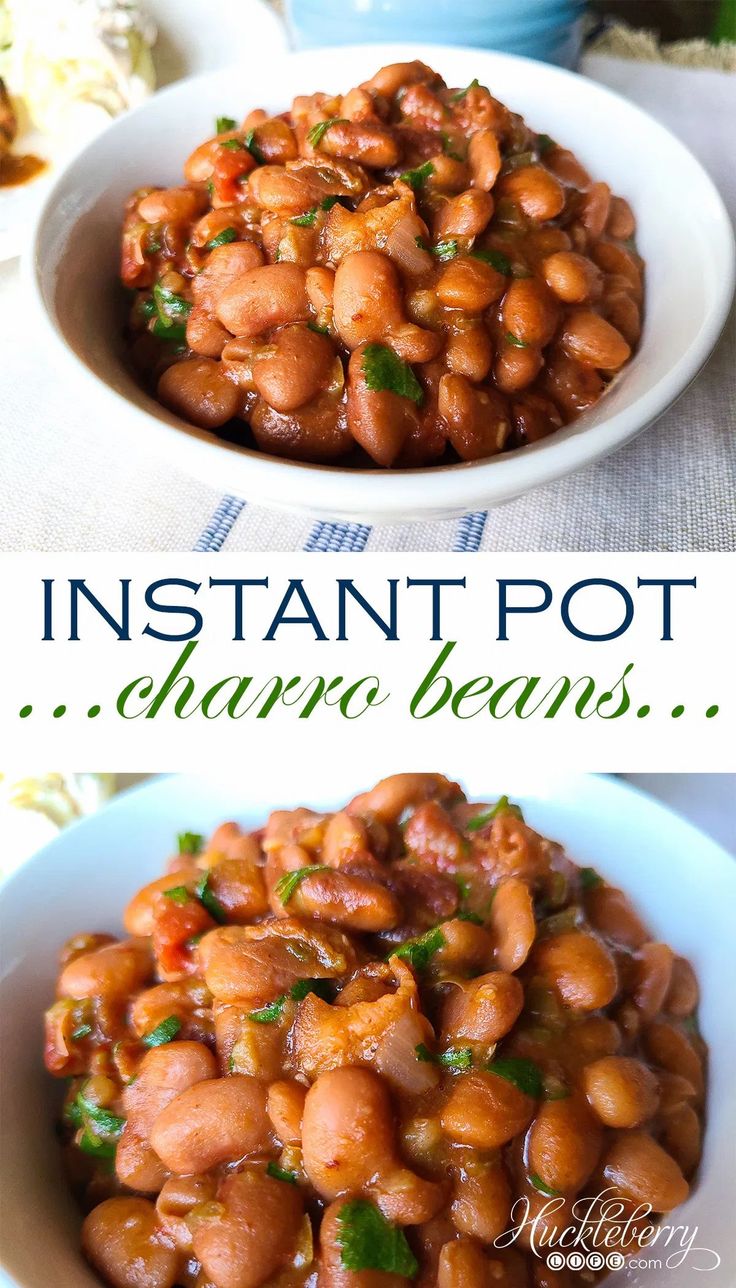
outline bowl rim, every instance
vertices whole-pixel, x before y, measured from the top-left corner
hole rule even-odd
[[[643,120],[695,167],[716,233],[712,254],[719,259],[710,312],[677,363],[630,405],[593,427],[575,421],[546,439],[486,460],[399,470],[350,468],[290,460],[228,442],[183,421],[147,395],[145,407],[133,402],[85,363],[63,336],[44,292],[44,232],[61,186],[101,139],[146,116],[155,101],[189,91],[195,95],[197,84],[239,74],[239,63],[185,78],[164,88],[130,112],[116,119],[61,168],[38,211],[22,269],[35,311],[57,353],[118,412],[141,445],[208,484],[276,509],[355,521],[423,520],[498,505],[610,455],[652,424],[686,391],[709,357],[725,325],[736,287],[736,236],[722,196],[701,162],[675,134],[635,103],[598,82],[562,68],[522,56],[468,46],[424,43],[384,42],[281,51],[276,57],[297,66],[342,55],[366,60],[402,61],[412,57],[465,56],[490,60],[544,76],[559,86],[586,84],[587,92],[601,104]]]

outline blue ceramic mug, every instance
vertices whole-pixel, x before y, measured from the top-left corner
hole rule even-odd
[[[477,46],[523,55],[569,67],[574,65],[579,54],[581,23],[586,0],[286,0],[287,16],[293,42],[297,48],[390,41],[412,41]]]

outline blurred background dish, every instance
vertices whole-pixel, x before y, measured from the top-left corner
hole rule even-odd
[[[286,12],[292,38],[297,48],[364,42],[399,41],[421,38],[423,43],[440,43],[482,47],[534,58],[570,67],[574,66],[580,50],[585,0],[436,0],[429,5],[423,0],[286,0]]]
[[[18,126],[12,153],[37,155],[46,164],[34,180],[15,186],[0,186],[0,262],[16,257],[25,247],[29,226],[60,168],[114,117],[143,101],[153,90],[198,72],[216,69],[241,56],[245,61],[256,46],[260,57],[285,49],[286,37],[281,18],[265,0],[208,0],[207,21],[203,23],[201,0],[54,0],[0,0],[0,74],[11,96]]]

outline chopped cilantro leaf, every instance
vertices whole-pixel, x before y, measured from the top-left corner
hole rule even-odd
[[[152,292],[159,318],[163,326],[170,327],[174,324],[175,320],[187,318],[191,312],[192,304],[168,288],[163,287],[158,282],[153,285]]]
[[[421,1042],[415,1049],[417,1059],[423,1062],[432,1062],[454,1071],[465,1071],[471,1068],[473,1063],[472,1052],[471,1048],[455,1048],[451,1047],[444,1051],[436,1054],[433,1053]]]
[[[526,342],[517,337],[511,332],[507,331],[505,334],[506,341],[511,345],[518,348],[525,348],[530,346]]]
[[[303,1000],[309,993],[314,993],[326,1000],[329,996],[329,986],[327,980],[309,978],[298,980],[292,987],[289,995],[292,1000],[299,1001]]]
[[[160,318],[156,318],[151,329],[152,334],[158,338],[179,346],[185,347],[186,343],[186,325],[182,323],[163,322]]]
[[[539,1192],[548,1197],[559,1197],[561,1192],[546,1185],[536,1173],[532,1173],[529,1178],[532,1184]]]
[[[188,889],[184,886],[180,885],[171,888],[163,892],[164,896],[177,905],[182,906],[188,902],[190,897]]]
[[[395,950],[393,954],[406,961],[416,970],[420,971],[425,970],[435,953],[446,944],[446,939],[439,926],[435,927],[421,936],[407,941]]]
[[[430,248],[432,254],[442,262],[450,260],[457,256],[459,252],[459,245],[457,240],[453,238],[444,241],[440,241]]]
[[[237,231],[231,227],[227,227],[205,244],[207,250],[212,250],[220,246],[228,244],[237,240]]]
[[[287,999],[285,994],[278,997],[273,1001],[260,1008],[249,1012],[247,1018],[257,1023],[262,1024],[273,1023],[278,1021],[282,1018],[285,1003]]]
[[[238,139],[230,139],[223,141],[220,145],[221,147],[229,151],[237,151],[246,150],[243,143]]]
[[[456,919],[478,925],[484,925],[483,919],[481,916],[474,912],[461,910],[456,915]]]
[[[536,1099],[541,1098],[543,1090],[542,1076],[537,1065],[532,1060],[521,1058],[507,1058],[492,1061],[487,1067],[488,1072],[504,1078],[515,1086],[526,1095]]]
[[[284,874],[277,882],[275,886],[275,893],[284,906],[288,903],[303,880],[312,874],[329,870],[326,865],[310,865]]]
[[[346,122],[340,118],[332,118],[325,121],[318,122],[308,131],[307,140],[312,147],[317,150],[327,130],[336,124],[345,124]]]
[[[317,217],[318,209],[315,205],[311,210],[301,215],[291,218],[289,222],[293,225],[301,227],[313,227]]]
[[[491,266],[498,272],[504,275],[511,275],[512,271],[512,266],[510,261],[504,253],[493,249],[478,249],[471,252],[473,257],[487,263]]]
[[[471,888],[469,883],[465,878],[458,874],[454,876],[461,900],[466,900],[471,892]]]
[[[419,190],[430,176],[434,173],[435,168],[431,160],[416,168],[405,171],[399,177],[401,182],[408,184],[415,191]]]
[[[442,143],[443,153],[450,158],[461,162],[464,158],[455,150],[453,150],[453,141],[449,134],[441,130],[440,135]]]
[[[102,1138],[85,1129],[78,1142],[79,1149],[86,1154],[100,1160],[111,1160],[115,1157],[116,1149],[116,1143]]]
[[[78,1041],[88,1036],[92,1033],[92,1026],[88,1024],[81,1024],[73,1031],[71,1036],[73,1041]]]
[[[141,1038],[142,1044],[149,1048],[159,1047],[168,1043],[176,1037],[182,1026],[181,1020],[177,1017],[172,1015],[163,1020],[152,1030]]]
[[[579,877],[581,886],[584,891],[595,888],[603,883],[602,879],[595,869],[591,867],[584,867],[580,869]]]
[[[479,831],[500,814],[506,812],[510,812],[523,821],[523,816],[519,807],[511,803],[506,795],[502,795],[491,810],[477,815],[470,819],[466,825],[468,831]]]
[[[410,1278],[415,1278],[419,1271],[419,1265],[409,1245],[403,1230],[392,1225],[372,1203],[360,1198],[344,1203],[337,1216],[338,1233],[336,1241],[340,1249],[340,1257],[343,1268],[350,1271],[374,1270]]]
[[[267,1166],[266,1171],[267,1175],[277,1180],[288,1183],[297,1186],[298,1180],[296,1173],[287,1170],[280,1167],[274,1162],[270,1161]]]
[[[255,140],[255,127],[246,134],[244,141],[244,147],[251,155],[258,165],[266,164],[266,159],[262,151]]]
[[[177,835],[178,852],[181,854],[199,854],[203,847],[204,839],[202,835],[189,832],[184,832]]]
[[[340,201],[340,197],[337,195],[331,195],[324,198],[319,207],[324,211],[330,211],[334,205]]]
[[[216,117],[216,134],[221,134],[230,132],[236,129],[237,125],[237,121],[234,119],[226,116]]]
[[[480,88],[480,83],[477,78],[474,78],[472,82],[463,89],[458,91],[451,96],[449,101],[453,103],[458,102],[464,98],[471,89]]]
[[[206,871],[199,880],[195,888],[195,894],[206,910],[216,922],[223,923],[227,920],[227,914],[221,903],[209,888],[210,871]]]
[[[362,367],[368,389],[377,392],[387,390],[401,396],[406,397],[418,404],[423,400],[423,390],[411,367],[405,362],[388,346],[376,343],[367,345],[363,355]]]
[[[557,145],[553,139],[547,134],[543,133],[536,136],[536,147],[540,155],[544,155],[549,150],[556,147]]]

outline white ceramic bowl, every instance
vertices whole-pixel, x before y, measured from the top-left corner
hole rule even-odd
[[[111,127],[72,163],[50,192],[35,231],[31,269],[32,291],[67,357],[86,374],[88,386],[101,383],[108,397],[99,404],[100,433],[132,438],[210,484],[266,505],[343,518],[383,522],[447,516],[503,502],[582,467],[621,446],[654,420],[681,394],[706,360],[722,328],[734,290],[734,241],[728,217],[712,182],[692,155],[664,128],[627,101],[587,79],[532,60],[472,49],[395,45],[347,47],[250,60],[246,76],[241,65],[174,85]],[[393,473],[297,464],[226,444],[180,420],[139,389],[123,365],[117,265],[122,202],[130,191],[143,184],[180,183],[183,161],[194,146],[211,133],[213,117],[224,112],[238,116],[255,104],[282,111],[296,92],[347,89],[385,63],[419,56],[438,68],[450,85],[464,85],[477,76],[530,123],[572,148],[591,173],[631,200],[639,222],[638,243],[648,265],[646,320],[641,350],[602,400],[572,426],[536,444],[490,461]]]
[[[334,761],[328,779],[319,758],[277,779],[271,767],[252,762],[240,786],[186,776],[161,779],[118,798],[99,813],[69,828],[9,880],[0,894],[3,929],[3,966],[0,984],[0,1035],[2,1043],[3,1163],[1,1179],[4,1219],[0,1236],[0,1262],[11,1284],[24,1288],[49,1288],[49,1267],[54,1266],[53,1282],[68,1288],[92,1288],[96,1281],[78,1253],[79,1217],[62,1177],[52,1124],[59,1088],[41,1068],[42,1013],[53,995],[58,947],[68,936],[83,929],[120,932],[122,910],[134,890],[160,873],[176,832],[186,829],[206,833],[219,821],[232,817],[251,825],[260,823],[269,807],[307,804],[332,808],[398,765],[365,747],[351,756],[349,765]],[[714,843],[651,798],[618,781],[590,776],[531,778],[455,764],[441,767],[462,780],[471,796],[493,798],[505,790],[522,803],[528,820],[544,833],[560,840],[577,862],[592,866],[628,891],[652,931],[692,961],[701,983],[700,1025],[710,1048],[709,1094],[705,1151],[697,1185],[673,1223],[699,1227],[694,1244],[717,1251],[722,1265],[701,1275],[705,1288],[732,1288],[736,1242],[731,1202],[736,1111],[733,1089],[736,1041],[730,992],[736,972],[732,914],[736,903],[736,863]],[[699,1259],[688,1258],[680,1268],[627,1270],[608,1279],[612,1288],[693,1288]]]

